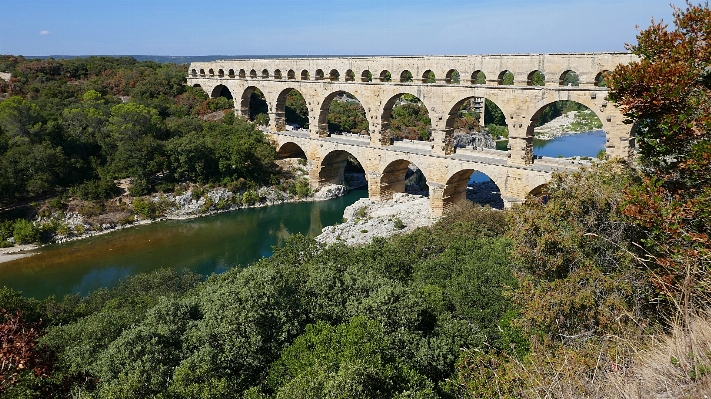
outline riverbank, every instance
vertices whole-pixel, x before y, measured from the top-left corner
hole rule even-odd
[[[0,249],[0,264],[33,255],[45,245],[64,243],[110,233],[120,230],[168,220],[188,220],[238,210],[263,207],[287,203],[321,201],[332,199],[345,195],[352,188],[356,188],[366,180],[356,175],[347,177],[347,182],[350,186],[333,184],[322,186],[319,190],[303,196],[291,194],[273,187],[263,187],[256,189],[233,192],[223,187],[218,187],[208,190],[204,190],[198,187],[179,194],[169,194],[157,193],[149,196],[133,198],[124,196],[107,201],[106,211],[97,215],[84,215],[77,211],[76,203],[68,210],[44,211],[32,222],[42,230],[47,230],[51,226],[56,232],[44,245],[17,245]]]
[[[534,128],[535,138],[541,140],[551,140],[557,137],[569,134],[580,133],[597,130],[602,128],[602,123],[592,110],[585,111],[569,111],[541,126]]]

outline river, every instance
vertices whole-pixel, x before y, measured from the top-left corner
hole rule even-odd
[[[10,262],[0,264],[0,284],[22,292],[26,296],[42,299],[52,295],[60,298],[66,294],[78,293],[84,295],[98,288],[114,286],[124,277],[161,268],[188,269],[204,275],[223,272],[234,266],[245,266],[261,258],[271,256],[273,246],[281,246],[290,235],[300,233],[312,237],[319,235],[323,227],[340,222],[345,208],[360,198],[367,197],[367,190],[355,190],[342,197],[328,201],[292,203],[234,211],[195,219],[164,221],[125,229],[107,234],[59,245],[49,245],[40,249],[38,254]]]

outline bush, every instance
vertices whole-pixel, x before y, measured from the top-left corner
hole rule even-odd
[[[40,237],[40,229],[31,222],[24,219],[17,219],[14,224],[13,229],[13,235],[16,243],[21,244],[26,244],[38,242]]]
[[[101,201],[118,195],[119,189],[111,179],[102,179],[100,180],[93,180],[87,181],[70,189],[70,194],[76,196],[85,201]]]
[[[153,202],[149,199],[141,198],[136,198],[132,204],[135,212],[139,215],[145,219],[155,219],[158,215],[158,208],[157,204]]]

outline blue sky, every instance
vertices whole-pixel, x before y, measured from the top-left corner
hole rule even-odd
[[[31,55],[89,55],[96,54],[119,55],[256,55],[473,54],[624,51],[624,42],[635,42],[636,26],[649,27],[651,17],[672,23],[672,12],[669,2],[682,6],[681,0],[467,0],[400,1],[396,0],[251,0],[0,0],[0,54]]]

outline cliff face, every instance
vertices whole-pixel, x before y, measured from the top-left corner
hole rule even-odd
[[[492,136],[487,132],[470,132],[472,133],[455,134],[453,138],[454,140],[455,147],[475,146],[478,148],[496,149],[496,144]]]

